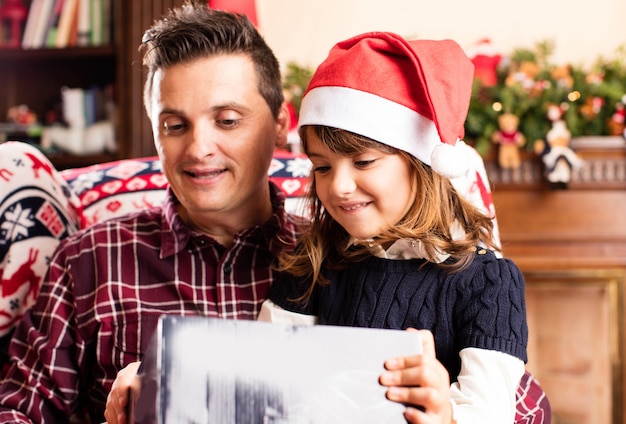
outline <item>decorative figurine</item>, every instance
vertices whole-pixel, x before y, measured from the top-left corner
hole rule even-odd
[[[521,159],[519,149],[525,142],[525,136],[518,130],[519,122],[519,118],[512,113],[504,113],[498,117],[499,130],[492,135],[492,142],[499,144],[499,149],[498,158],[499,164],[502,169],[516,169],[520,167],[521,163]]]
[[[571,139],[571,134],[567,127],[566,123],[562,118],[563,111],[557,105],[551,105],[548,110],[548,116],[552,123],[552,127],[546,135],[546,141],[541,140],[537,140],[534,145],[535,153],[541,155],[545,168],[545,175],[553,189],[566,189],[571,179],[572,169],[579,168],[583,165],[583,161],[569,146]]]

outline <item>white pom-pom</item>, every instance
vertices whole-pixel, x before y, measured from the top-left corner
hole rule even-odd
[[[470,161],[468,156],[466,150],[457,145],[456,147],[449,144],[442,143],[435,147],[431,155],[431,168],[440,175],[449,178],[455,178],[460,177],[466,174],[470,167]]]

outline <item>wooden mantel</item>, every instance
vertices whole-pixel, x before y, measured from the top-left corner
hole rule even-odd
[[[588,137],[572,140],[571,146],[584,161],[583,167],[574,171],[567,189],[553,190],[543,177],[543,164],[537,156],[526,153],[522,166],[513,172],[500,169],[495,161],[488,157],[486,164],[492,188],[504,254],[517,263],[527,279],[527,304],[530,332],[528,368],[535,373],[551,400],[554,416],[553,423],[584,424],[607,423],[626,424],[626,351],[625,347],[626,311],[626,142],[623,137]]]
[[[613,267],[626,268],[626,190],[562,190],[557,191],[501,189],[494,191],[494,199],[504,252],[509,256],[514,257],[520,267],[535,269],[568,269],[574,267],[600,268]]]

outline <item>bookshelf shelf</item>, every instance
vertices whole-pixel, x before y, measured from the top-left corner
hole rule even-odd
[[[55,48],[28,49],[0,47],[0,60],[3,64],[7,62],[17,62],[43,60],[59,60],[83,58],[106,57],[115,57],[116,53],[115,46],[85,47]]]
[[[50,160],[55,166],[56,170],[62,170],[70,168],[77,168],[87,166],[93,164],[97,164],[112,161],[118,159],[117,155],[105,153],[98,154],[86,155],[82,156],[62,154],[53,154],[48,156]]]

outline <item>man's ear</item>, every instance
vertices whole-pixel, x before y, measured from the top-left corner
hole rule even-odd
[[[288,138],[288,133],[290,128],[291,122],[290,114],[286,102],[281,105],[276,121],[277,135],[276,147],[283,147],[287,144]]]

